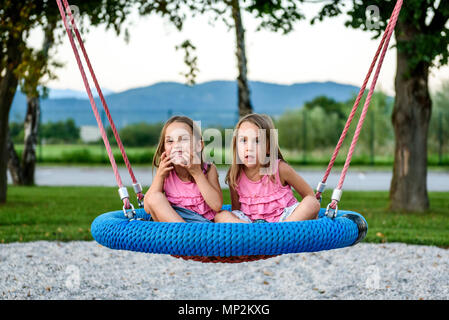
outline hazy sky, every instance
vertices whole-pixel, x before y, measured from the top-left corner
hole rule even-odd
[[[130,88],[146,86],[161,81],[185,82],[180,72],[188,71],[183,62],[183,51],[175,51],[175,46],[189,38],[197,49],[199,73],[197,79],[199,83],[211,80],[235,80],[237,75],[235,51],[235,38],[233,30],[228,31],[226,26],[220,21],[213,26],[208,23],[210,18],[205,16],[186,20],[183,32],[178,32],[167,20],[155,15],[144,17],[133,15],[129,44],[124,41],[123,36],[117,37],[113,31],[107,31],[102,27],[90,29],[89,33],[83,35],[88,53],[101,86],[114,91],[122,91]],[[295,31],[287,35],[265,31],[256,32],[257,21],[245,12],[242,19],[246,29],[246,45],[248,61],[248,76],[250,80],[289,84],[297,82],[320,81],[332,81],[361,86],[380,39],[371,40],[372,34],[344,27],[344,16],[325,20],[312,26],[306,20],[295,24]],[[67,36],[64,34],[63,43],[58,49],[57,59],[64,63],[64,67],[55,71],[60,79],[47,83],[52,88],[85,90]],[[396,69],[396,49],[390,49],[387,53],[377,86],[390,94],[394,94],[394,77]],[[431,89],[438,88],[443,80],[449,80],[449,67],[432,70],[430,81]],[[309,18],[320,8],[315,4],[306,4],[304,11]],[[32,43],[38,45],[42,39],[36,32],[32,37]]]

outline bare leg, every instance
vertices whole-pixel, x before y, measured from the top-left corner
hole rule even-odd
[[[152,213],[151,209],[148,209],[148,212],[146,209],[145,211],[151,215],[153,221],[155,222],[159,222],[159,221],[157,217],[154,213]]]
[[[320,208],[320,204],[318,200],[313,196],[305,196],[290,216],[285,219],[284,222],[293,221],[297,221],[312,220],[317,218]]]
[[[168,201],[165,195],[161,192],[157,192],[149,194],[148,204],[150,211],[150,213],[155,221],[164,222],[185,222],[179,215],[172,207]]]
[[[214,222],[219,223],[249,223],[240,219],[232,213],[228,211],[224,210],[216,214],[214,218]]]
[[[146,213],[151,215],[152,219],[154,222],[158,222],[159,221],[156,215],[155,215],[150,207],[149,201],[150,197],[150,194],[148,193],[146,193],[144,199],[144,209]]]
[[[146,213],[151,215],[153,221],[157,222],[159,221],[157,217],[152,211],[150,207],[148,201],[149,203],[150,194],[148,193],[146,193],[144,199],[144,209]]]

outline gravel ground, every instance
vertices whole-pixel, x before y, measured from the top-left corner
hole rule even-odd
[[[449,299],[449,250],[436,247],[409,245],[399,243],[381,244],[362,243],[348,248],[312,253],[290,254],[255,262],[236,264],[206,264],[174,258],[170,256],[111,250],[92,242],[41,242],[0,244],[0,299],[185,299],[189,300],[204,299],[224,300],[233,299],[288,299]]]

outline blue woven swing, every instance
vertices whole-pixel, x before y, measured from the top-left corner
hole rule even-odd
[[[97,217],[92,223],[91,232],[95,240],[100,244],[112,249],[137,251],[141,252],[167,254],[183,257],[203,257],[196,260],[211,262],[238,262],[255,260],[261,258],[284,254],[302,252],[312,252],[340,248],[353,245],[361,241],[365,237],[367,230],[367,221],[357,212],[339,210],[335,218],[330,218],[325,215],[325,209],[320,210],[318,219],[298,222],[266,223],[251,224],[247,223],[172,223],[147,221],[151,217],[142,209],[135,209],[135,218],[131,219],[125,217],[122,210],[105,213]],[[231,210],[231,205],[224,205],[222,210]],[[221,259],[217,257],[227,257],[231,259]]]
[[[353,152],[349,153],[339,183],[332,196],[332,203],[319,212],[318,219],[298,222],[264,223],[170,223],[149,221],[150,217],[142,208],[134,209],[129,201],[129,197],[118,172],[112,152],[108,152],[119,188],[119,193],[124,204],[123,210],[109,212],[96,217],[91,226],[92,236],[98,243],[112,249],[164,254],[168,254],[177,257],[205,262],[243,262],[269,258],[277,255],[302,252],[311,252],[341,248],[357,244],[366,236],[368,226],[366,220],[358,212],[338,210],[336,203],[340,201],[342,184]],[[110,146],[103,126],[72,35],[73,30],[80,46],[104,108],[132,179],[134,190],[138,197],[139,207],[143,206],[143,196],[141,187],[135,178],[114,125],[104,98],[92,68],[67,0],[56,0],[95,115],[107,149],[110,151]],[[350,151],[355,146],[377,79],[390,38],[395,26],[403,1],[398,0],[383,37],[355,103],[351,114],[356,110],[381,49],[382,53],[352,144]],[[346,134],[344,130],[322,182],[317,187],[317,198],[321,198],[327,177]],[[231,205],[223,205],[222,210],[231,210]],[[353,120],[350,116],[345,127]]]

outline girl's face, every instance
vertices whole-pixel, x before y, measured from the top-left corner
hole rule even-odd
[[[248,121],[241,122],[241,124],[237,132],[236,143],[238,158],[239,163],[243,163],[247,167],[249,168],[258,166],[260,162],[262,145],[264,142],[261,136],[261,131],[258,126]]]
[[[165,151],[175,165],[181,163],[186,165],[189,164],[191,157],[193,153],[193,136],[191,128],[186,124],[182,122],[173,122],[167,126],[164,139]]]

